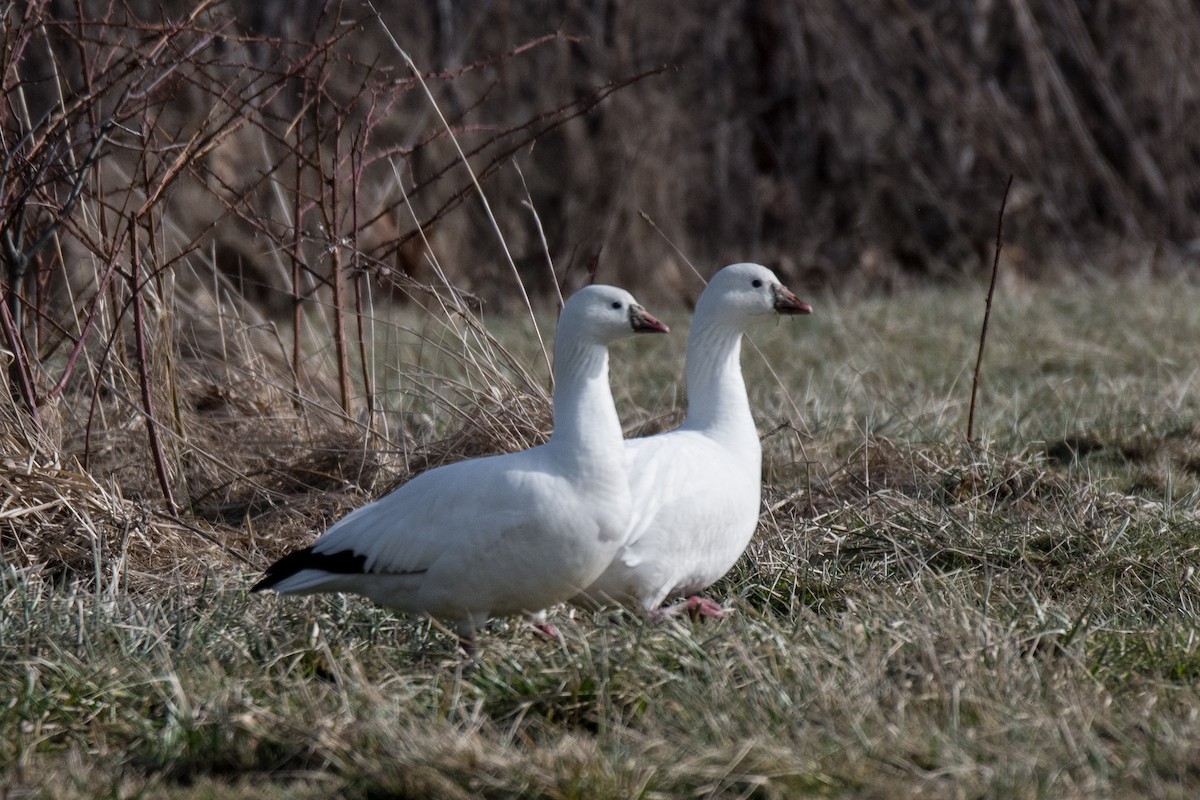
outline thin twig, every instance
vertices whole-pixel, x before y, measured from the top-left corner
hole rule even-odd
[[[566,105],[547,114],[540,114],[515,126],[498,131],[493,139],[467,152],[467,159],[482,153],[491,145],[519,132],[531,129],[525,136],[494,155],[488,163],[476,171],[475,177],[479,180],[489,177],[518,153],[543,136],[573,120],[589,113],[610,95],[648,77],[664,72],[664,66],[646,70],[632,76],[604,85],[585,98],[574,100]],[[474,188],[471,182],[456,190],[419,224],[427,230],[456,208]],[[437,180],[448,170],[449,165],[433,172],[414,185],[410,193],[415,196]],[[399,238],[384,255],[389,255],[418,235],[415,231]],[[392,212],[391,207],[385,207],[364,224],[369,226],[378,218]],[[533,129],[535,124],[547,117],[552,120],[543,126]]]
[[[670,237],[665,234],[648,214],[644,210],[639,209],[638,214],[641,219],[650,225],[653,229],[676,253],[700,280],[706,285],[707,281],[687,256]]]
[[[343,245],[339,222],[339,209],[340,146],[345,118],[340,112],[335,118],[333,135],[334,141],[334,151],[331,163],[332,172],[328,179],[329,193],[328,205],[322,204],[326,222],[327,245],[330,257],[330,273],[333,320],[333,336],[341,406],[344,414],[347,418],[353,417],[352,395],[348,348],[346,338],[346,326],[345,271],[343,265],[342,249]]]
[[[388,40],[403,60],[418,82],[454,146],[486,213],[512,272],[533,326],[548,371],[552,374],[551,359],[525,286],[490,204],[477,176],[468,159],[452,127],[442,112],[424,78],[414,61],[399,44],[372,3],[368,2],[368,6],[371,10]]]
[[[86,177],[93,163],[98,159],[100,148],[106,140],[109,130],[116,124],[111,116],[100,128],[81,164],[75,171],[75,178],[70,188],[66,199],[55,213],[52,220],[34,241],[23,249],[19,249],[25,230],[28,206],[32,199],[32,190],[20,199],[15,216],[15,234],[6,226],[3,239],[5,257],[8,262],[8,274],[9,290],[7,301],[10,305],[9,312],[17,329],[22,329],[21,291],[28,265],[37,253],[58,233],[64,222],[71,214],[86,184]],[[46,172],[51,164],[48,160],[40,165],[39,172]],[[124,94],[117,101],[118,105],[126,99]]]
[[[16,383],[32,420],[39,431],[42,427],[33,386],[28,356],[16,325],[7,307],[0,297],[0,319],[13,361],[10,367],[10,383]]]
[[[302,259],[301,254],[302,219],[303,210],[301,206],[302,188],[302,177],[304,166],[301,150],[304,136],[303,119],[299,119],[296,126],[296,142],[293,152],[295,159],[295,184],[293,188],[293,203],[292,236],[290,255],[292,269],[291,278],[292,300],[292,356],[291,363],[294,388],[293,403],[297,413],[303,414],[303,403],[301,385],[301,352],[303,300],[300,284]]]
[[[986,298],[986,302],[972,384],[967,430],[967,440],[971,445],[975,445],[974,432],[974,421],[979,380],[984,349],[997,278],[999,262],[1002,246],[1002,237],[1004,213],[1013,178],[1010,173],[1007,183],[998,215],[994,257],[989,289]]]
[[[549,280],[556,293],[559,312],[563,308],[565,301],[556,274],[545,231],[523,173],[515,156],[511,161],[521,181],[526,197],[522,204],[528,208],[533,218],[545,258]]]
[[[147,432],[158,479],[166,502],[172,514],[178,513],[178,508],[173,496],[168,472],[159,436],[153,407],[150,377],[146,353],[139,273],[140,262],[136,231],[137,219],[135,215],[130,216],[130,245],[131,249],[130,286],[134,320],[135,345],[143,406],[146,417]]]
[[[373,429],[375,417],[374,388],[372,378],[372,362],[368,355],[363,285],[366,275],[365,270],[359,265],[352,265],[355,312],[357,327],[357,339],[362,383],[366,409],[367,429],[369,434]],[[357,254],[361,253],[359,242],[359,222],[360,192],[362,177],[362,152],[366,145],[366,134],[361,128],[351,149],[351,188],[352,192],[351,205],[352,222],[351,227],[351,252]]]
[[[105,293],[112,275],[115,273],[117,261],[113,257],[97,284],[97,289],[88,309],[88,314],[81,327],[72,349],[67,358],[61,374],[58,380],[46,393],[46,398],[51,399],[57,397],[65,388],[74,370],[78,358],[85,346],[87,338],[103,302]]]

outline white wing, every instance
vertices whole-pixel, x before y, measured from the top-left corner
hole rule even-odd
[[[648,610],[658,605],[670,594],[702,589],[725,573],[745,549],[757,524],[760,496],[760,466],[740,458],[700,432],[680,430],[626,442],[627,463],[630,473],[633,514],[627,540],[608,569],[586,592],[593,599],[610,599],[622,602],[636,602]]]

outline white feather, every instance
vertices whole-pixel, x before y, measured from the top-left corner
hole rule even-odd
[[[338,521],[309,548],[280,560],[257,587],[287,593],[353,591],[400,611],[427,614],[456,624],[466,636],[490,616],[533,611],[569,598],[595,579],[612,560],[628,528],[630,496],[619,425],[608,381],[608,343],[639,330],[666,330],[625,291],[611,287],[595,286],[579,291],[564,306],[555,341],[554,433],[546,444],[521,452],[464,461],[426,472]]]
[[[724,576],[746,548],[758,523],[761,492],[761,449],[741,373],[740,352],[743,333],[755,320],[781,313],[810,313],[812,309],[783,287],[773,272],[757,264],[734,264],[717,273],[699,298],[687,347],[688,412],[678,430],[625,442],[633,507],[627,539],[607,569],[577,600],[590,604],[613,602],[650,611],[668,598],[698,592]]]

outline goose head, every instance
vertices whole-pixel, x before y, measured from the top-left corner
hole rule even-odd
[[[695,313],[713,314],[734,323],[747,324],[756,318],[767,317],[777,314],[792,315],[812,313],[812,306],[801,300],[791,291],[785,287],[771,270],[761,265],[752,263],[738,263],[723,268],[714,275],[701,295]]]
[[[629,292],[614,286],[592,285],[579,290],[568,299],[564,305],[559,323],[560,328],[566,327],[577,331],[584,336],[606,345],[633,333],[668,332],[669,328],[646,311]]]

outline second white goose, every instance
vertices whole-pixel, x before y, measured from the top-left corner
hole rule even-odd
[[[719,616],[725,612],[711,600],[694,595],[681,605],[659,611],[659,606],[670,597],[693,595],[725,575],[746,548],[758,523],[761,492],[761,448],[743,380],[740,358],[743,333],[754,321],[779,315],[810,314],[813,308],[782,285],[772,270],[758,264],[740,263],[725,267],[714,276],[697,301],[686,353],[687,412],[681,427],[665,433],[626,441],[625,452],[631,482],[632,514],[627,540],[603,574],[575,599],[587,604],[614,603],[658,614],[684,609],[698,615]]]

